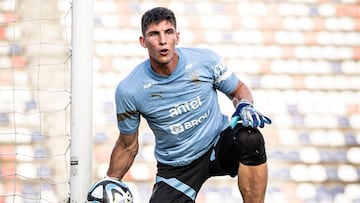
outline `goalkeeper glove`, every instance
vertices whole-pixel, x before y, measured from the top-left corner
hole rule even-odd
[[[233,114],[230,123],[230,128],[234,128],[239,120],[241,120],[243,126],[249,126],[253,128],[257,128],[258,127],[262,128],[267,124],[271,124],[271,120],[253,108],[253,106],[248,102],[243,100],[238,103],[236,107],[236,111]]]

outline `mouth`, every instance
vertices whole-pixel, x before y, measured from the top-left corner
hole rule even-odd
[[[167,49],[162,49],[159,51],[160,55],[164,56],[168,54],[169,50]]]

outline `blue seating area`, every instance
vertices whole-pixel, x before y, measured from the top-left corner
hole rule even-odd
[[[322,1],[318,0],[266,1],[211,0],[207,1],[142,1],[94,0],[94,39],[93,138],[94,144],[93,181],[103,177],[107,169],[110,153],[118,135],[116,124],[114,97],[115,86],[139,63],[147,57],[147,51],[138,44],[141,16],[144,11],[155,6],[167,6],[176,13],[180,35],[180,46],[189,46],[210,48],[218,52],[232,71],[252,89],[256,108],[272,118],[273,124],[262,130],[267,146],[269,169],[269,180],[266,202],[285,203],[289,202],[324,203],[360,202],[360,5],[357,0]],[[17,9],[13,0],[1,0],[0,8],[0,202],[32,202],[39,197],[46,202],[61,202],[66,199],[68,188],[67,177],[68,129],[70,94],[69,75],[66,46],[61,43],[68,39],[69,26],[67,13],[71,6],[69,0],[59,0],[44,4],[44,12],[56,19],[59,13],[59,21],[54,20],[45,25],[41,36],[43,41],[54,40],[55,43],[32,44],[25,40],[32,36],[38,41],[36,29],[40,29],[32,19],[31,13],[38,12],[40,4],[33,2],[34,11]],[[129,185],[137,203],[148,202],[157,169],[153,153],[154,138],[144,119],[140,127],[140,151],[133,166],[123,180]],[[205,184],[198,196],[198,203],[242,202],[235,179],[227,177],[216,177]],[[231,115],[234,107],[219,94],[223,112]]]

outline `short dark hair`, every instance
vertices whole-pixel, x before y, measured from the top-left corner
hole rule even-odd
[[[168,21],[169,22],[174,25],[174,26],[176,30],[176,18],[173,12],[169,9],[162,7],[156,7],[154,8],[149,10],[144,13],[141,20],[141,27],[143,36],[145,36],[146,31],[149,25],[153,23],[157,24],[164,20]]]

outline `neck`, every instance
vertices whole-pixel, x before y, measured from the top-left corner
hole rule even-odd
[[[173,60],[169,61],[171,62],[165,64],[157,63],[154,61],[150,59],[150,63],[153,70],[154,71],[159,74],[165,76],[170,76],[175,70],[179,59],[178,55],[176,55]]]
[[[151,65],[152,68],[154,72],[158,73],[160,75],[166,76],[170,76],[175,69],[175,67],[170,67],[165,64],[164,65],[160,64],[162,65],[156,64],[158,65],[153,66],[155,65]]]

